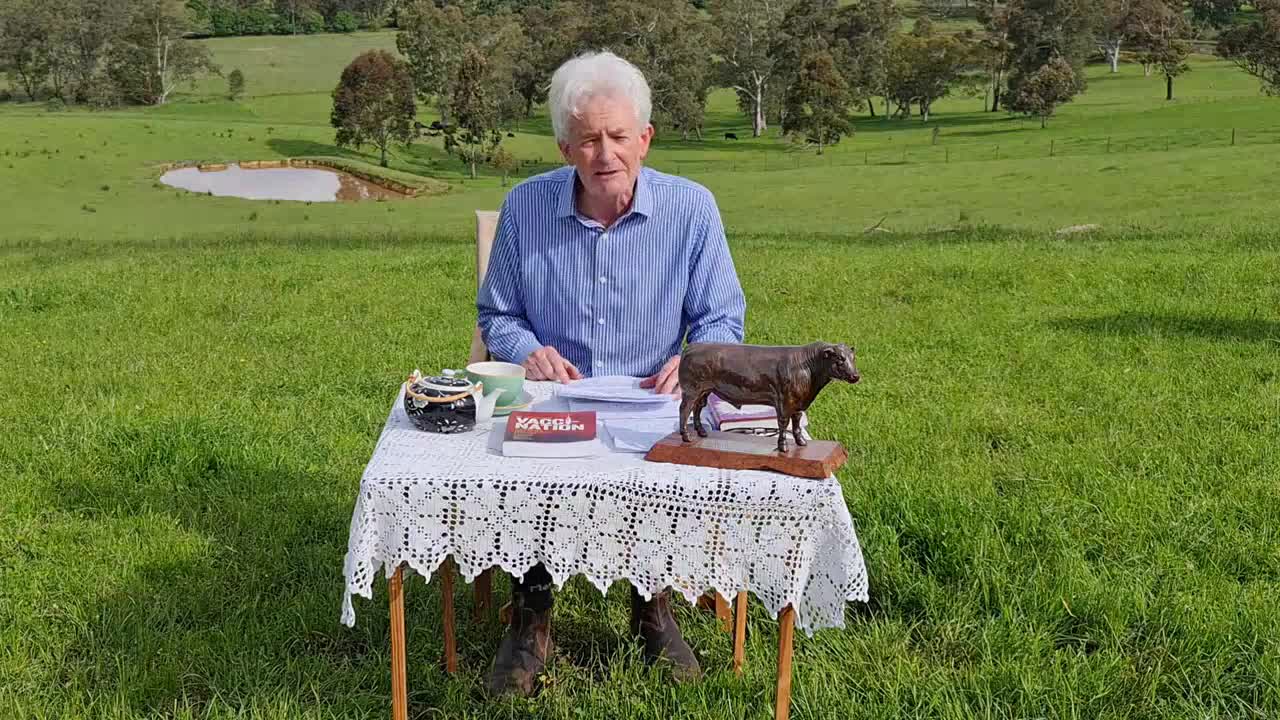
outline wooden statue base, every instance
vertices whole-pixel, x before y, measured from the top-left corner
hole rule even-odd
[[[847,454],[840,442],[809,439],[806,446],[797,446],[793,438],[789,437],[785,454],[777,451],[777,438],[709,430],[707,438],[701,438],[690,428],[690,442],[684,442],[679,432],[672,433],[655,444],[645,456],[645,460],[738,470],[771,470],[790,475],[819,479],[829,477],[847,461]]]

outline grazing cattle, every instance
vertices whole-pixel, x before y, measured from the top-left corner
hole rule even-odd
[[[861,379],[855,364],[855,352],[845,344],[816,342],[802,346],[768,346],[722,343],[690,343],[682,353],[678,374],[682,397],[680,405],[680,430],[683,441],[689,442],[687,423],[691,415],[695,430],[701,438],[708,435],[700,419],[711,392],[738,408],[747,404],[763,404],[775,407],[779,425],[778,452],[786,452],[786,430],[789,422],[796,445],[807,445],[800,431],[800,416],[831,379],[855,383]]]
[[[726,132],[723,137],[727,140],[738,140],[736,133],[730,132]]]
[[[514,138],[515,136],[516,135],[512,132],[507,132],[506,135],[509,138]]]
[[[430,129],[438,131],[444,129],[444,127],[440,121],[436,120],[431,123]]]

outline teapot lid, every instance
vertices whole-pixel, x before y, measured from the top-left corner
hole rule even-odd
[[[415,391],[420,392],[431,390],[450,395],[468,391],[474,388],[474,383],[464,377],[457,377],[457,370],[445,369],[439,376],[422,376],[417,369],[409,376],[409,384]]]

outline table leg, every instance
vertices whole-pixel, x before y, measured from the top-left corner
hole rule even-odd
[[[779,648],[778,671],[775,711],[775,720],[788,720],[790,703],[792,675],[791,671],[795,612],[793,607],[789,605],[782,610],[779,616]]]
[[[444,641],[444,659],[446,672],[452,674],[457,672],[457,659],[454,604],[453,599],[454,573],[452,558],[446,558],[440,565],[442,617]]]
[[[733,632],[733,621],[731,612],[729,602],[718,593],[715,593],[714,598],[715,612],[717,617],[720,621],[722,627],[725,632]]]
[[[393,720],[407,720],[406,648],[403,591],[402,566],[399,566],[388,580],[388,590],[390,606],[391,642],[392,665],[391,669],[392,679],[392,688]]]
[[[745,655],[745,642],[747,615],[747,591],[739,591],[736,598],[734,616],[735,624],[734,633],[733,670],[741,676]]]
[[[474,584],[474,619],[478,622],[483,620],[492,603],[492,567],[481,572],[477,577]]]

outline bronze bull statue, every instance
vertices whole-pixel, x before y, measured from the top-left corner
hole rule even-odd
[[[737,408],[749,404],[771,405],[775,408],[779,425],[778,452],[786,452],[786,430],[789,422],[796,445],[807,445],[801,434],[800,416],[832,379],[856,384],[860,379],[853,350],[845,344],[815,342],[804,346],[767,346],[723,343],[691,343],[683,350],[678,373],[682,396],[680,407],[680,431],[683,442],[690,442],[687,425],[691,414],[695,431],[702,437],[708,437],[700,416],[712,392]]]

